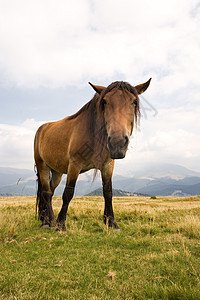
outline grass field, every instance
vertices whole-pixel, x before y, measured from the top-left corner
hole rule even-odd
[[[114,198],[114,209],[117,222],[121,230],[120,233],[107,229],[102,219],[104,203],[102,197],[76,197],[70,204],[66,225],[67,232],[58,233],[53,229],[40,229],[40,223],[35,217],[35,199],[31,197],[15,197],[5,198],[1,197],[0,204],[1,263],[0,268],[0,299],[182,299],[200,299],[200,197],[184,198],[161,198],[153,199],[138,197],[128,198]],[[56,216],[61,206],[61,198],[57,196],[54,200],[54,209]]]

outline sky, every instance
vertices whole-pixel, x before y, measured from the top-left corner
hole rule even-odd
[[[58,120],[75,112],[93,97],[94,92],[88,84],[89,80],[94,84],[108,86],[112,81],[123,80],[135,85],[152,78],[149,88],[140,98],[143,116],[138,129],[131,138],[128,152],[125,159],[116,162],[116,173],[123,175],[132,175],[134,171],[149,165],[167,163],[181,165],[196,171],[200,171],[200,69],[200,1],[192,0],[148,0],[135,1],[131,0],[41,0],[12,0],[0,1],[0,167],[8,167],[33,169],[33,141],[36,130],[43,122]]]

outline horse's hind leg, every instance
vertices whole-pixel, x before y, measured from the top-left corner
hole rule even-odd
[[[52,197],[56,188],[59,184],[61,180],[62,176],[63,175],[51,169],[52,177],[50,182],[50,186],[52,194]]]
[[[50,168],[43,162],[38,162],[40,163],[36,163],[38,172],[38,193],[37,198],[39,210],[39,217],[42,222],[42,227],[51,227],[56,225],[56,222],[52,207],[52,194],[53,194],[50,187]]]
[[[67,181],[65,189],[63,195],[63,204],[58,216],[57,220],[58,226],[58,230],[66,230],[65,224],[68,207],[71,200],[73,198],[76,181],[81,170],[74,165],[69,165],[67,173]]]

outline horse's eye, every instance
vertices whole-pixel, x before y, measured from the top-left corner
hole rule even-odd
[[[134,100],[133,103],[133,105],[137,106],[137,100]]]
[[[106,104],[106,100],[104,99],[102,99],[102,104],[104,108]]]

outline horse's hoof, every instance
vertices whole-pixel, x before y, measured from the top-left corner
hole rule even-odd
[[[64,231],[66,231],[66,229],[65,225],[58,225],[56,229],[57,232]]]
[[[116,231],[116,232],[120,232],[120,230],[116,222],[112,216],[106,217],[108,216],[104,216],[104,222],[108,228],[110,228]]]
[[[40,228],[45,229],[50,229],[51,227],[47,224],[45,224],[40,226],[42,227]]]
[[[120,229],[116,223],[115,221],[110,228],[116,232],[120,232]]]

